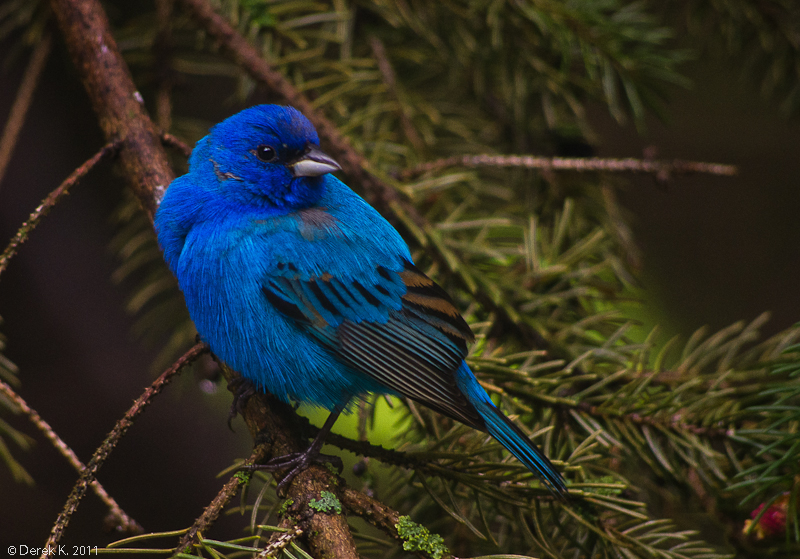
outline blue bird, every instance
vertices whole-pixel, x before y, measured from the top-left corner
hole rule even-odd
[[[171,182],[155,215],[155,227],[166,262],[178,280],[195,327],[214,353],[251,383],[285,401],[307,402],[332,411],[319,435],[306,452],[273,464],[292,469],[289,478],[318,457],[325,436],[352,399],[376,392],[405,396],[464,424],[489,433],[559,495],[567,493],[564,480],[544,454],[493,403],[463,359],[474,336],[447,293],[414,265],[408,248],[399,234],[377,211],[331,174],[341,167],[320,149],[316,129],[301,113],[290,107],[263,105],[248,108],[214,126],[195,146],[189,161],[189,172]]]

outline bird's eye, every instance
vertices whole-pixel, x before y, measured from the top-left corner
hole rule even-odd
[[[274,148],[268,145],[258,145],[255,151],[256,156],[261,160],[267,162],[274,160],[276,156],[276,152]]]

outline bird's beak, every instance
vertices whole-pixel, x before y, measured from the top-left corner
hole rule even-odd
[[[332,158],[326,154],[318,147],[310,143],[306,148],[306,151],[296,160],[288,165],[288,166],[294,177],[314,177],[341,170],[340,165]]]

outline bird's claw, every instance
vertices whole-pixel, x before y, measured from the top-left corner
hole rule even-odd
[[[340,457],[332,455],[327,455],[319,453],[313,454],[306,451],[286,455],[274,458],[265,464],[253,464],[244,466],[240,469],[251,471],[262,470],[273,472],[283,470],[288,470],[288,472],[277,484],[277,494],[282,497],[285,496],[285,490],[290,482],[300,473],[313,464],[321,464],[330,463],[337,469],[340,474],[343,470],[343,463]]]

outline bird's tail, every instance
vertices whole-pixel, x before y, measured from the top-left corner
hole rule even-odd
[[[563,478],[550,461],[528,438],[522,430],[518,427],[496,407],[464,361],[457,372],[457,382],[460,389],[476,409],[484,421],[488,432],[495,438],[531,471],[539,476],[553,493],[562,497],[566,495],[567,489]]]

